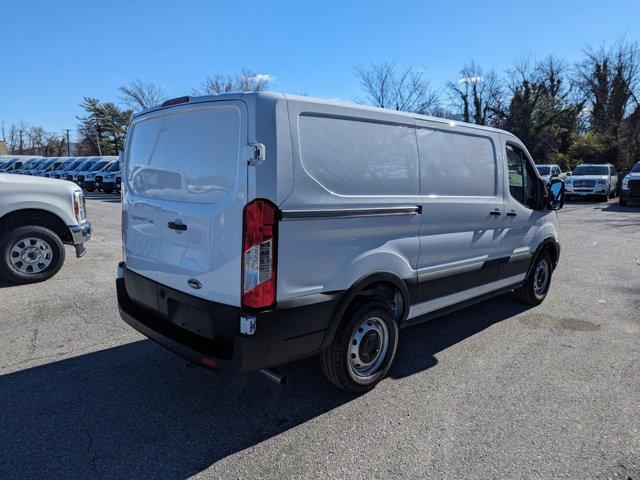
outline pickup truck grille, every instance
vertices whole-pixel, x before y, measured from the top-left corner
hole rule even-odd
[[[83,182],[85,178],[84,175],[79,175],[78,177],[78,181]]]
[[[97,183],[101,183],[103,181],[103,177],[101,176],[96,176],[95,178],[95,182]]]
[[[596,185],[594,180],[578,180],[573,182],[574,187],[585,187],[592,188]]]
[[[628,184],[629,190],[636,191],[640,191],[640,180],[629,180]]]

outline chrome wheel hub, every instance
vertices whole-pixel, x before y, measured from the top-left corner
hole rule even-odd
[[[546,260],[541,260],[537,265],[535,269],[534,276],[534,284],[533,284],[535,296],[539,299],[543,298],[546,292],[549,281],[550,266]]]
[[[49,244],[41,239],[33,237],[29,237],[17,241],[11,248],[8,253],[8,260],[10,265],[19,272],[25,274],[36,274],[41,272],[47,268],[51,263],[53,259],[53,252]]]
[[[371,317],[361,322],[352,334],[349,352],[349,368],[352,374],[358,377],[368,377],[376,373],[383,363],[387,353],[389,342],[389,335],[388,330],[384,322],[379,317]]]

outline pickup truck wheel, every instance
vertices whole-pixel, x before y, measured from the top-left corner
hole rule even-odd
[[[35,225],[29,225],[16,228],[4,234],[0,239],[0,276],[10,283],[17,284],[35,283],[49,279],[57,273],[63,265],[65,256],[64,247],[61,240],[54,232],[47,228]]]
[[[545,299],[549,289],[552,274],[553,266],[551,257],[549,253],[545,251],[538,256],[533,267],[520,288],[515,291],[516,297],[522,302],[530,305],[537,306]]]
[[[323,372],[329,381],[340,388],[353,393],[363,393],[374,388],[376,384],[386,376],[395,357],[398,339],[398,327],[391,309],[381,301],[374,300],[365,303],[353,310],[348,312],[332,343],[322,354],[321,361]]]

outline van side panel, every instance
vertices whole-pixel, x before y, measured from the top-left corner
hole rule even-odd
[[[473,297],[475,288],[498,281],[500,239],[502,224],[505,215],[502,193],[502,181],[503,171],[498,155],[500,139],[497,134],[468,128],[421,120],[416,120],[416,129],[419,150],[423,219],[420,235],[420,257],[418,265],[418,283],[416,303],[422,305],[411,314],[426,313],[442,305],[433,300],[466,291]]]
[[[280,206],[283,218],[279,226],[278,301],[320,293],[346,290],[363,276],[384,270],[404,279],[414,279],[418,250],[418,235],[420,223],[418,185],[418,160],[413,120],[386,112],[366,111],[346,106],[324,105],[318,101],[288,100],[293,158],[293,192]]]

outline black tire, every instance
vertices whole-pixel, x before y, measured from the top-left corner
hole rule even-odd
[[[619,205],[626,208],[628,201],[621,196],[619,198]]]
[[[103,188],[103,192],[107,194],[111,194],[113,192],[113,188],[111,187],[105,187],[107,188]]]
[[[535,262],[524,282],[522,286],[514,291],[517,298],[522,302],[529,305],[536,306],[540,304],[546,297],[550,286],[553,270],[553,264],[551,256],[547,251],[543,251],[535,260]],[[541,262],[546,262],[547,277],[545,281],[546,283],[542,289],[537,289],[535,283],[540,278],[535,275]]]
[[[26,284],[44,281],[54,276],[60,269],[64,263],[65,255],[64,247],[60,238],[51,230],[41,226],[31,225],[16,228],[5,233],[0,239],[0,277],[12,284]],[[47,266],[39,271],[31,273],[19,270],[11,262],[12,254],[11,250],[20,241],[28,238],[39,240],[48,245],[51,251],[50,258],[46,259]],[[30,246],[25,243],[25,248]]]
[[[321,357],[321,363],[324,374],[329,381],[338,387],[349,392],[359,394],[373,389],[388,373],[396,354],[398,339],[398,326],[388,305],[378,300],[372,300],[361,304],[347,311],[331,345],[324,351]],[[352,366],[354,354],[349,352],[353,346],[358,345],[354,337],[364,330],[360,327],[372,326],[369,319],[378,326],[386,329],[385,335],[387,335],[386,350],[382,345],[375,351],[375,332],[374,336],[374,353],[381,356],[371,363],[374,368],[379,361],[378,366],[366,376],[357,374]],[[359,355],[372,344],[365,339],[369,332],[361,337],[361,342],[357,349]]]

